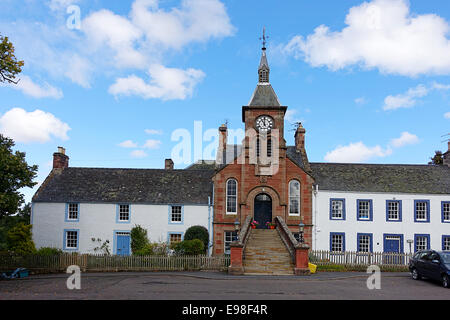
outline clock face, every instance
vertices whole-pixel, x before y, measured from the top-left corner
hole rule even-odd
[[[266,132],[270,131],[273,127],[274,122],[272,118],[268,116],[261,116],[256,119],[256,128],[257,128],[259,132]]]

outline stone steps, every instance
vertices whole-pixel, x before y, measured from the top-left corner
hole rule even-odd
[[[282,275],[290,275],[294,274],[294,265],[292,262],[290,255],[276,230],[253,229],[244,252],[244,259],[243,264],[245,274],[259,274]]]

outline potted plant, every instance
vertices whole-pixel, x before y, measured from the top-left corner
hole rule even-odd
[[[253,229],[254,229],[260,224],[256,221],[254,219],[251,223],[252,230]]]
[[[271,222],[267,222],[266,225],[268,229],[275,229],[275,225],[276,227],[275,223]]]

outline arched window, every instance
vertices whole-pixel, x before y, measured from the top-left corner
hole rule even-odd
[[[289,183],[289,215],[300,215],[300,183],[296,180],[291,180]]]
[[[229,179],[226,184],[226,213],[229,214],[233,214],[237,213],[237,181],[234,179]]]

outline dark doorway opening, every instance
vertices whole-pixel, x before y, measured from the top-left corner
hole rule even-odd
[[[258,222],[257,230],[258,229],[268,229],[267,222],[272,222],[272,200],[270,196],[266,194],[262,193],[263,194],[260,194],[255,197],[254,208],[254,220]]]

